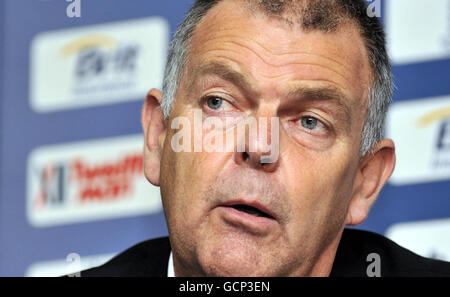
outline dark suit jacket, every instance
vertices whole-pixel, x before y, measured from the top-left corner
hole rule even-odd
[[[332,271],[330,276],[346,276],[367,277],[367,268],[373,260],[368,261],[367,256],[372,253],[377,253],[380,257],[381,276],[412,276],[416,277],[425,276],[445,276],[450,277],[450,262],[439,261],[422,257],[398,245],[392,241],[380,235],[371,232],[353,229],[345,229],[338,248]],[[168,237],[145,241],[130,248],[112,259],[104,265],[81,272],[81,276],[129,276],[166,277],[171,248]]]

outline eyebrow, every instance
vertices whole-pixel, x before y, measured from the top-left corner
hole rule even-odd
[[[192,90],[195,83],[198,77],[209,75],[217,75],[222,79],[227,81],[235,85],[241,89],[253,94],[258,93],[254,87],[252,82],[249,76],[235,70],[229,65],[214,61],[201,65],[195,70],[194,75],[189,84],[189,90]]]
[[[352,114],[351,109],[347,102],[350,102],[348,97],[342,92],[338,88],[330,86],[324,87],[313,87],[299,86],[289,91],[287,97],[301,98],[302,101],[328,101],[333,103],[337,105],[344,113],[345,119],[352,119]]]

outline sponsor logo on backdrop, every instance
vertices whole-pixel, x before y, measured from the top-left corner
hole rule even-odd
[[[114,254],[105,254],[89,256],[82,256],[76,253],[70,253],[63,259],[48,261],[38,262],[34,263],[28,267],[25,273],[25,277],[57,277],[66,275],[71,276],[79,276],[78,272],[102,265],[111,259],[116,255]]]
[[[385,12],[386,16],[385,23],[389,50],[393,64],[398,64],[417,63],[426,61],[450,58],[450,1],[446,0],[435,0],[431,1],[415,0],[397,0],[393,1],[385,1]]]
[[[41,33],[34,38],[31,45],[30,94],[30,103],[33,110],[37,112],[47,112],[134,100],[142,100],[151,87],[161,87],[168,39],[169,29],[168,23],[162,18],[156,17],[151,17],[143,19],[124,21],[79,28],[73,28]]]
[[[386,136],[394,140],[396,147],[396,154],[397,158],[396,167],[390,181],[393,184],[400,185],[416,183],[446,180],[450,179],[450,96],[430,98],[397,103],[393,104],[388,114],[386,130]]]
[[[401,223],[392,225],[386,232],[386,236],[400,245],[422,256],[446,261],[450,261],[450,235],[450,219],[440,219],[438,220],[434,220],[415,222]]]
[[[160,193],[159,188],[153,186],[145,179],[143,171],[143,140],[141,135],[114,138],[36,148],[28,157],[27,196],[27,216],[30,224],[36,227],[42,227],[104,219],[155,213],[161,211]]]

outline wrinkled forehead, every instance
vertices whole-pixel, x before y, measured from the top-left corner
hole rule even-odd
[[[331,31],[324,31],[319,28],[305,30],[291,25],[279,19],[276,14],[271,16],[256,10],[251,11],[248,7],[241,4],[246,1],[240,0],[224,0],[219,3],[208,12],[199,24],[193,34],[188,62],[187,72],[191,75],[205,60],[224,55],[230,56],[234,50],[243,49],[248,46],[248,54],[234,53],[235,60],[247,58],[255,48],[250,48],[250,43],[257,45],[255,55],[275,66],[280,65],[286,67],[304,62],[313,63],[318,61],[327,63],[342,81],[342,85],[349,93],[349,97],[357,98],[361,105],[366,106],[366,100],[370,83],[372,79],[369,61],[363,39],[356,25],[350,22],[340,22],[339,27]],[[275,75],[282,67],[273,67],[269,70]],[[250,68],[254,65],[243,65]]]
[[[348,14],[336,0],[231,0],[241,2],[242,7],[246,9],[251,15],[262,14],[269,18],[277,19],[279,21],[292,28],[298,28],[306,31],[311,30],[320,30],[324,32],[332,32],[337,30],[343,23],[347,22],[351,19]]]

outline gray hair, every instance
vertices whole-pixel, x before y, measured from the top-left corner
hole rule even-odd
[[[294,11],[301,17],[301,25],[303,30],[319,30],[325,32],[335,31],[341,22],[350,20],[357,24],[364,40],[373,74],[373,81],[368,91],[368,104],[362,133],[360,149],[360,157],[371,151],[383,137],[386,114],[391,100],[394,86],[391,67],[386,49],[385,33],[378,18],[369,16],[367,6],[364,0],[331,0],[327,1],[319,0],[246,0],[247,4],[257,3],[256,8],[268,15],[277,16]],[[222,0],[196,0],[176,32],[170,46],[163,82],[163,90],[162,109],[165,119],[169,117],[172,104],[175,98],[182,73],[188,60],[190,42],[196,27],[209,10]],[[287,23],[293,24],[292,20],[286,18]],[[256,5],[251,5],[253,11]]]

